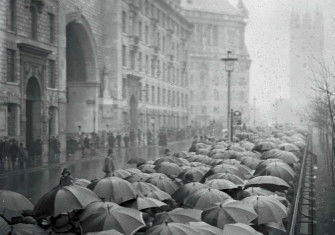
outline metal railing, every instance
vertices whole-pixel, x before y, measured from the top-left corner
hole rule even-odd
[[[297,188],[294,203],[290,226],[289,227],[289,235],[308,234],[313,234],[314,226],[314,178],[313,169],[314,163],[313,154],[309,152],[311,141],[309,137],[304,151]]]

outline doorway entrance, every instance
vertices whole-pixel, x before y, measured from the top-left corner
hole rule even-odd
[[[30,154],[35,153],[36,155],[38,141],[41,141],[41,104],[41,90],[38,81],[34,76],[28,80],[26,91],[27,98],[26,101],[26,142],[27,148]]]

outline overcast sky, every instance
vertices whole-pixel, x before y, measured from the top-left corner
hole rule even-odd
[[[303,12],[306,10],[307,1],[311,9],[314,5],[311,0],[243,0],[249,11],[249,17],[246,34],[246,41],[252,60],[251,73],[251,90],[250,99],[256,96],[258,106],[269,107],[273,100],[280,97],[287,98],[288,96],[289,68],[289,24],[291,12],[293,7]],[[235,6],[238,0],[230,0]]]

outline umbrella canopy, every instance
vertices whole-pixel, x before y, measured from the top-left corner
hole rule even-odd
[[[206,188],[202,189],[200,189],[194,192],[190,195],[184,199],[184,203],[183,203],[185,207],[204,210],[212,206],[216,203],[220,203],[232,198],[229,195],[223,192],[216,189]]]
[[[274,193],[270,191],[260,187],[249,187],[243,191],[247,192],[250,196],[254,195],[263,196],[269,196],[274,194]]]
[[[227,224],[224,229],[223,231],[223,235],[261,235],[263,234],[259,232],[254,229],[250,226],[245,224],[239,223],[235,223],[237,224]]]
[[[96,183],[96,184],[93,188],[93,190],[98,196],[106,201],[110,201],[114,202],[118,204],[125,202],[132,199],[135,199],[138,194],[134,188],[132,184],[127,181],[117,177],[108,177],[102,179]]]
[[[185,183],[194,182],[198,182],[202,179],[206,172],[205,170],[197,167],[192,168],[184,170],[178,175],[178,178],[183,179],[181,180]]]
[[[204,222],[191,222],[187,223],[193,228],[194,228],[198,231],[201,232],[202,235],[216,235],[220,234],[221,235],[223,231],[220,229],[216,227],[210,225]]]
[[[155,219],[153,223],[153,225],[157,225],[166,222],[186,223],[191,222],[197,222],[201,221],[201,216],[202,210],[192,209],[177,208],[171,211],[157,214],[156,213]]]
[[[155,165],[151,164],[144,164],[138,167],[138,170],[139,168],[142,172],[147,173],[154,173],[157,171],[153,168],[155,168]]]
[[[235,184],[228,180],[224,179],[213,179],[205,182],[205,184],[212,188],[214,188],[220,190],[235,189],[239,187],[239,186]]]
[[[147,197],[143,197],[139,196],[134,201],[130,203],[130,207],[136,209],[140,211],[143,210],[151,208],[159,208],[166,207],[167,205],[167,204],[156,199]]]
[[[144,182],[136,182],[132,183],[132,184],[135,190],[136,189],[139,193],[143,194],[147,193],[151,191],[160,190],[159,188],[154,185],[150,183]]]
[[[109,230],[98,232],[87,233],[87,235],[124,235],[124,234],[117,231],[118,230],[111,229],[113,230]]]
[[[283,143],[285,144],[281,144],[279,145],[279,149],[286,151],[293,152],[299,152],[300,150],[295,144],[289,143]]]
[[[185,224],[180,223],[176,223],[172,222],[173,223],[166,223],[168,222],[164,223],[159,225],[157,225],[149,229],[145,234],[148,235],[187,235],[201,235],[201,232],[197,230],[197,229]]]
[[[204,184],[197,182],[192,182],[187,184],[186,184],[182,186],[176,191],[175,192],[172,196],[175,201],[181,203],[183,203],[184,199],[191,194],[199,189],[206,188],[208,188],[208,186]]]
[[[86,187],[92,182],[86,179],[75,179],[73,183],[75,185],[83,187]]]
[[[160,201],[165,201],[169,200],[173,201],[173,200],[170,194],[167,193],[159,189],[160,190],[150,191],[149,191],[145,193],[142,194],[147,197],[156,199]]]
[[[124,179],[130,177],[133,173],[130,172],[126,170],[122,169],[118,169],[113,172],[113,176],[114,176]]]
[[[130,174],[141,174],[142,173],[141,170],[140,170],[136,168],[128,168],[124,170],[128,171]]]
[[[287,217],[287,210],[285,206],[275,198],[274,197],[266,196],[252,196],[245,198],[241,201],[251,204],[254,208],[258,215],[257,220],[257,224],[263,224],[271,222],[282,222],[282,219]]]
[[[244,184],[244,180],[237,176],[233,174],[229,173],[217,173],[219,174],[215,174],[210,176],[205,180],[208,181],[206,180],[219,179],[225,179],[230,181],[236,184],[237,185],[242,185]]]
[[[8,224],[1,216],[0,219],[0,234],[8,234],[11,230],[10,224],[9,226]]]
[[[282,179],[278,177],[274,176],[257,176],[247,181],[247,182],[245,185],[246,189],[248,187],[258,186],[262,187],[271,191],[279,191],[286,190],[291,187]]]
[[[256,144],[252,150],[252,151],[256,151],[262,153],[266,151],[268,151],[272,149],[275,149],[277,147],[275,143],[268,141],[264,141],[266,142],[260,142]]]
[[[202,220],[207,223],[220,228],[223,229],[226,224],[237,223],[243,223],[247,224],[254,220],[258,216],[253,207],[253,206],[244,202],[232,200],[228,200],[223,203],[218,203],[206,210],[202,214]]]
[[[171,195],[179,188],[178,184],[174,181],[169,178],[161,176],[157,176],[159,177],[151,177],[146,181],[156,186],[163,191]]]
[[[27,224],[20,223],[12,225],[12,228],[11,235],[37,235],[54,234],[49,231],[46,231],[39,227],[39,226],[32,224]]]
[[[167,162],[162,162],[161,164],[157,165],[156,164],[155,170],[158,172],[163,173],[172,178],[178,177],[177,176],[182,172],[182,168],[177,165],[178,164]]]
[[[136,164],[141,165],[146,163],[146,160],[142,158],[137,157],[135,158],[130,159],[127,163],[130,164]]]
[[[89,204],[93,202],[100,201],[100,200],[96,194],[90,190],[81,186],[71,185],[72,186],[57,187],[47,193],[43,196],[39,200],[36,204],[34,210],[34,214],[38,217],[51,216],[55,216],[64,213],[70,212],[76,209],[82,209]]]
[[[119,232],[126,234],[133,234],[140,229],[145,226],[145,223],[142,216],[142,213],[136,210],[122,207],[114,203],[110,202],[96,202],[88,205],[80,216],[80,223],[84,232],[84,233],[93,232],[98,232],[98,231],[115,229]]]
[[[131,183],[136,182],[143,182],[147,180],[151,177],[151,175],[146,173],[141,172],[141,173],[136,174],[132,174],[132,175],[124,179]]]
[[[262,161],[258,159],[253,157],[243,157],[241,160],[241,164],[248,166],[249,168],[255,170],[257,166],[257,165]]]
[[[218,165],[214,167],[206,173],[205,177],[207,178],[208,177],[211,175],[219,173],[228,173],[233,174],[241,178],[244,178],[244,176],[243,172],[240,171],[237,166],[223,163],[223,164]]]
[[[262,226],[263,229],[265,230],[266,234],[273,235],[286,235],[287,233],[287,231],[285,227],[282,222],[278,223],[270,222],[263,225]]]
[[[256,176],[275,176],[280,178],[284,180],[288,183],[293,182],[295,175],[294,171],[290,168],[287,164],[279,162],[272,162],[268,164],[261,169],[259,169],[253,174]]]
[[[278,151],[274,154],[274,158],[277,158],[288,164],[294,164],[299,162],[299,160],[294,153],[287,151],[280,151],[282,150]]]
[[[33,205],[27,198],[20,194],[12,191],[4,190],[0,190],[0,214],[4,216],[10,220],[12,216],[16,216],[20,215],[21,212],[25,210],[31,210],[33,209]]]

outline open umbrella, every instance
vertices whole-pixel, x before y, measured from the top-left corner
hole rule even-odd
[[[206,181],[214,179],[225,179],[230,181],[236,184],[237,185],[242,185],[244,184],[244,180],[237,176],[233,174],[229,173],[217,173],[219,174],[215,174],[210,176],[206,179]]]
[[[80,216],[80,223],[84,233],[93,232],[98,232],[98,231],[115,229],[119,232],[126,234],[133,234],[141,228],[145,227],[145,223],[142,216],[142,213],[136,210],[122,207],[114,203],[108,202],[96,202],[88,205]]]
[[[206,172],[202,169],[197,167],[192,167],[192,168],[184,170],[178,175],[178,178],[183,179],[181,180],[185,183],[194,182],[198,182],[202,179]]]
[[[253,195],[264,196],[269,196],[274,194],[274,193],[270,191],[260,187],[249,187],[244,190],[244,191],[248,193],[250,197],[251,196]]]
[[[151,175],[146,173],[141,172],[141,173],[136,174],[132,174],[132,175],[124,179],[131,183],[138,182],[143,182],[149,179],[150,177],[151,179]]]
[[[156,214],[155,219],[153,223],[153,225],[157,225],[166,222],[186,223],[191,222],[197,222],[201,221],[201,216],[202,210],[192,209],[177,208],[173,210],[168,212],[164,212]]]
[[[223,192],[216,189],[206,188],[202,189],[200,189],[194,192],[184,199],[184,203],[183,204],[185,207],[204,210],[212,206],[216,203],[223,202],[231,198],[229,195]]]
[[[288,151],[284,151],[280,150],[275,153],[273,157],[276,158],[280,159],[284,162],[288,164],[294,164],[298,162],[299,162],[299,160],[294,153]]]
[[[243,157],[241,160],[241,164],[248,166],[249,168],[254,170],[261,161],[262,160],[260,160],[256,158],[250,157]]]
[[[155,170],[158,172],[163,173],[172,178],[178,177],[177,176],[182,172],[182,168],[177,165],[178,164],[167,162],[162,162],[161,164],[157,165],[156,164]]]
[[[158,187],[158,188],[171,195],[177,190],[179,186],[178,185],[176,182],[167,177],[161,176],[157,176],[159,177],[152,177],[147,180],[147,182],[152,184]]]
[[[204,177],[207,178],[212,175],[219,173],[228,173],[233,174],[241,178],[242,180],[244,177],[244,176],[243,172],[240,171],[237,166],[234,165],[224,164],[225,163],[218,165],[214,167],[207,172]]]
[[[278,146],[272,142],[266,141],[262,142],[260,142],[256,144],[252,150],[252,151],[256,151],[262,153],[266,151],[268,151],[272,149],[274,149]]]
[[[279,144],[279,149],[286,151],[293,152],[299,152],[300,150],[297,146],[291,143],[285,143],[280,145]]]
[[[285,227],[282,222],[278,223],[270,222],[260,226],[262,227],[260,228],[264,229],[265,233],[269,235],[286,235],[287,233],[287,231]]]
[[[131,176],[133,173],[130,172],[126,170],[122,169],[118,169],[113,172],[113,176],[114,176],[124,179]]]
[[[111,201],[116,203],[119,204],[132,199],[135,199],[138,194],[134,188],[132,184],[127,181],[117,177],[108,177],[102,179],[96,183],[96,184],[93,188],[93,190],[98,196],[106,201]]]
[[[191,194],[199,189],[206,188],[208,188],[208,186],[204,184],[197,182],[192,182],[187,184],[186,184],[182,186],[176,191],[172,194],[172,198],[177,202],[182,203],[187,196],[191,195]]]
[[[130,207],[136,209],[140,211],[143,210],[151,208],[162,208],[167,206],[167,204],[158,200],[157,200],[153,198],[138,196],[134,201],[130,202]]]
[[[34,211],[35,216],[39,217],[48,216],[55,216],[63,213],[67,213],[73,210],[78,209],[82,209],[89,204],[93,202],[100,201],[96,194],[90,190],[81,186],[71,185],[72,186],[57,187],[52,190],[41,197],[35,206]]]
[[[136,189],[139,193],[144,194],[145,194],[151,191],[160,190],[159,188],[154,185],[150,183],[144,182],[136,182],[132,183],[132,184],[135,190]]]
[[[245,185],[246,188],[249,187],[259,186],[274,192],[275,191],[280,191],[289,189],[290,187],[284,180],[278,177],[274,176],[257,176],[247,181]]]
[[[201,235],[201,232],[197,230],[197,229],[185,224],[180,223],[176,223],[172,222],[172,223],[165,222],[165,223],[158,225],[155,226],[146,231],[145,235],[173,235]]]
[[[239,201],[232,200],[228,200],[223,203],[218,203],[204,211],[203,210],[202,216],[202,220],[207,223],[220,228],[223,229],[225,224],[238,223],[243,223],[247,224],[257,218],[257,214],[254,209],[252,205]]]
[[[242,223],[237,223],[235,224],[229,224],[225,225],[223,232],[223,235],[261,235],[263,234],[259,232],[254,229],[250,226]]]
[[[247,197],[242,200],[243,201],[252,205],[253,206],[255,211],[257,212],[258,216],[256,220],[257,224],[263,224],[271,222],[282,222],[282,219],[287,217],[287,210],[285,206],[275,198],[274,197],[266,196],[249,196],[251,197]]]
[[[1,216],[0,218],[0,234],[5,234],[5,235],[9,233],[11,230],[10,224],[9,226],[8,224]]]
[[[155,168],[155,165],[151,164],[144,164],[138,167],[138,170],[139,168],[142,172],[147,173],[154,173],[157,171],[153,168]]]
[[[54,234],[54,233],[50,231],[46,231],[41,228],[38,226],[34,224],[29,224],[20,223],[12,225],[12,230],[10,234],[13,235],[41,235],[50,234]]]
[[[201,232],[202,235],[216,235],[220,234],[221,235],[223,231],[220,229],[216,227],[210,225],[204,222],[191,222],[187,223],[193,228],[194,228],[198,231]]]
[[[139,157],[137,158],[138,157],[130,159],[127,163],[130,164],[136,164],[141,165],[146,163],[146,160],[142,158]]]
[[[295,175],[294,171],[286,164],[281,162],[271,162],[263,167],[263,168],[258,169],[254,174],[256,176],[275,176],[280,178],[284,180],[288,183],[293,182]]]
[[[217,190],[222,190],[235,189],[239,187],[239,186],[235,184],[228,180],[224,179],[213,179],[205,182],[205,184],[212,188],[219,189]]]
[[[124,235],[124,234],[117,231],[117,230],[111,229],[113,230],[109,230],[98,232],[92,232],[86,234],[88,235]]]
[[[19,214],[25,210],[31,210],[33,209],[33,205],[27,198],[20,194],[12,191],[4,190],[0,190],[0,214],[7,218],[7,219],[11,219],[11,217],[21,215]]]
[[[148,191],[144,193],[142,193],[143,195],[147,197],[156,199],[160,201],[165,201],[170,200],[174,201],[173,200],[170,194],[167,193],[159,189],[158,190]]]
[[[83,187],[86,187],[92,182],[86,179],[75,179],[73,183],[75,185]]]

